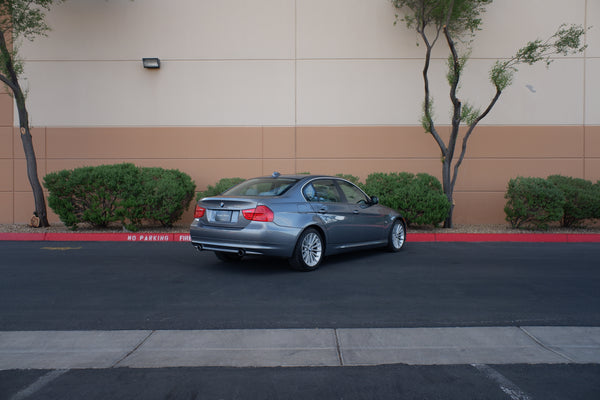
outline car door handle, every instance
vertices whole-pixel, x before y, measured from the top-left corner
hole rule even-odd
[[[353,210],[353,214],[359,214],[359,210]]]
[[[320,213],[326,213],[328,211],[327,207],[324,206],[322,207],[317,211]]]

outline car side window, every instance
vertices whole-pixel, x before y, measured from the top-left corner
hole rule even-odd
[[[343,181],[338,181],[340,187],[345,196],[348,203],[355,204],[365,205],[369,203],[370,199],[357,187],[347,182]]]
[[[304,196],[307,201],[316,202],[341,202],[341,197],[338,191],[334,181],[330,180],[316,180],[306,185],[303,190]]]

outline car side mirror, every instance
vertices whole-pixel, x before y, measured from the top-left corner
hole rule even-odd
[[[379,204],[379,198],[375,196],[374,196],[372,197],[371,198],[371,205],[374,205]]]

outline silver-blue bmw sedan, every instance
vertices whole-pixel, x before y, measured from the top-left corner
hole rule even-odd
[[[406,237],[406,223],[403,217],[395,211],[379,204],[377,198],[369,196],[353,183],[338,177],[318,175],[281,175],[275,173],[269,177],[260,177],[247,180],[226,191],[220,196],[202,198],[197,204],[190,230],[192,244],[199,250],[214,251],[217,257],[224,261],[239,261],[246,255],[262,255],[288,258],[291,267],[299,270],[308,271],[316,269],[325,256],[346,251],[377,247],[384,247],[394,252],[402,250]]]

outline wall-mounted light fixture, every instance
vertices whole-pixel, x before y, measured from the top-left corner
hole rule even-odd
[[[158,58],[143,58],[142,60],[143,62],[143,66],[144,68],[153,69],[159,69],[160,67],[160,59]]]

